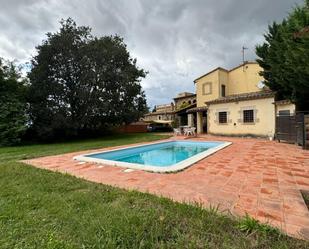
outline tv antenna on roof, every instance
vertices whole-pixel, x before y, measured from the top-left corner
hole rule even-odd
[[[245,50],[249,49],[248,48],[244,46],[242,46],[242,57],[243,71],[244,71],[245,57]]]

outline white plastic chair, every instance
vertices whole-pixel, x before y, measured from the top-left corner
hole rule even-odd
[[[188,136],[193,135],[191,136],[195,136],[195,132],[196,128],[195,127],[191,127],[189,128],[185,128],[184,130],[184,134]]]
[[[180,129],[176,128],[174,128],[173,131],[174,131],[174,135],[177,136],[177,135],[181,135],[181,133]]]
[[[184,128],[184,134],[185,136],[189,136],[190,132],[190,128],[186,128],[188,127]]]

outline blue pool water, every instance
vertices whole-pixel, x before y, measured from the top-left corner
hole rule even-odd
[[[169,142],[165,142],[154,144],[152,144],[134,148],[129,148],[95,154],[87,155],[87,157],[109,160],[123,162],[131,163],[154,166],[160,166],[164,167],[172,165],[182,161],[207,150],[215,147],[222,144],[222,142],[203,142],[181,141],[171,141]]]

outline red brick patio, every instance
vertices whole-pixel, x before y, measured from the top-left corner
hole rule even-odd
[[[294,145],[280,143],[258,139],[205,136],[197,139],[202,140],[217,140],[232,141],[232,145],[196,163],[182,172],[170,174],[161,174],[135,170],[131,172],[125,172],[123,168],[74,161],[71,157],[84,153],[103,150],[84,151],[54,156],[43,157],[24,161],[37,167],[71,174],[91,181],[115,186],[127,189],[132,189],[156,194],[171,198],[177,201],[192,202],[198,202],[205,206],[218,206],[223,211],[229,211],[236,215],[243,215],[247,213],[259,220],[278,227],[290,235],[309,239],[309,212],[299,190],[309,190],[309,151],[305,151]]]

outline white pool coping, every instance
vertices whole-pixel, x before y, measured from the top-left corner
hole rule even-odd
[[[74,160],[85,162],[89,162],[107,165],[133,169],[153,172],[164,173],[171,172],[180,171],[203,159],[228,146],[232,144],[232,142],[214,141],[201,141],[189,140],[166,140],[162,141],[143,144],[140,145],[130,146],[115,149],[100,151],[102,152],[98,151],[91,153],[80,155],[73,157]],[[158,144],[162,143],[173,142],[178,142],[176,141],[197,142],[218,142],[223,143],[215,147],[211,148],[206,151],[197,154],[189,158],[182,161],[171,166],[155,166],[140,164],[130,163],[110,160],[88,157],[91,155],[108,152],[117,151],[125,149],[142,147],[146,145]]]

